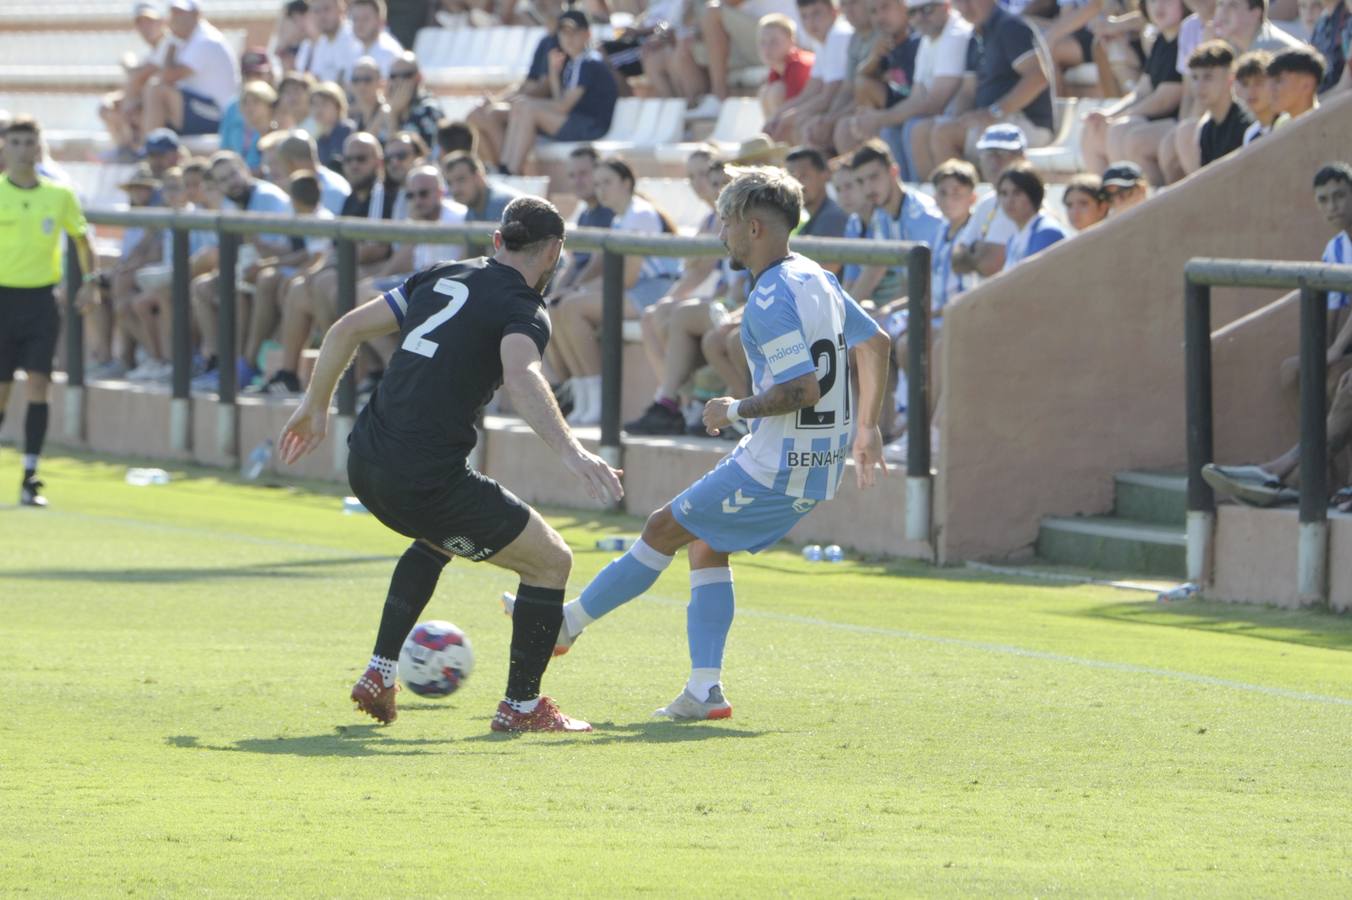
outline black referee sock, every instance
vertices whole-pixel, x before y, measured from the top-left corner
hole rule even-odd
[[[400,559],[393,574],[384,607],[373,654],[391,660],[397,660],[404,642],[433,595],[441,573],[450,560],[416,540]]]
[[[25,419],[24,468],[24,480],[32,479],[36,472],[37,460],[41,453],[49,421],[49,404],[45,402],[30,402],[27,407]]]
[[[539,587],[521,584],[518,589],[512,616],[513,627],[506,697],[509,701],[529,701],[538,697],[542,677],[551,659],[563,619],[564,590]]]

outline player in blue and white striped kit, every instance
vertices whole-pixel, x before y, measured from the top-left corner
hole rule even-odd
[[[776,543],[819,502],[834,497],[848,457],[854,457],[859,487],[873,485],[875,464],[886,471],[878,422],[887,379],[889,339],[829,273],[817,264],[788,250],[789,232],[798,223],[802,201],[800,185],[780,169],[748,169],[725,188],[717,201],[723,236],[734,268],[747,268],[755,278],[742,323],[742,340],[752,372],[754,395],[745,399],[717,398],[705,405],[704,424],[714,434],[734,421],[747,420],[750,432],[718,466],[649,518],[642,536],[626,554],[611,562],[566,609],[555,653],[564,652],[588,624],[648,590],[681,547],[688,547],[692,595],[687,617],[692,673],[684,691],[656,714],[678,720],[723,719],[732,714],[720,684],[724,644],[733,618],[734,602],[729,554],[741,550],[757,552]],[[850,408],[852,356],[859,375],[858,410]]]

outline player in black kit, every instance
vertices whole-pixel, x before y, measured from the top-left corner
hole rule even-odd
[[[563,539],[532,509],[500,485],[469,467],[467,458],[476,441],[474,423],[499,386],[505,386],[513,406],[598,501],[622,497],[621,474],[577,443],[564,421],[539,367],[551,331],[541,292],[555,270],[564,239],[564,221],[549,201],[525,196],[510,203],[494,236],[495,256],[435,265],[340,318],[325,336],[308,391],[282,433],[278,450],[290,464],[322,442],[334,386],[361,343],[398,330],[401,341],[374,395],[357,420],[349,442],[348,475],[353,492],[384,525],[414,540],[394,570],[370,664],[351,694],[360,709],[385,724],[396,719],[397,660],[401,647],[432,595],[442,570],[453,556],[492,563],[519,573],[522,580],[513,622],[507,690],[490,727],[496,731],[591,731],[591,725],[565,716],[538,688],[556,642],[572,556]]]

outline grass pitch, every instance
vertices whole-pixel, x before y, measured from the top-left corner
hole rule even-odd
[[[546,690],[597,728],[593,735],[501,738],[486,728],[505,681],[509,626],[495,599],[513,578],[486,565],[451,564],[425,617],[451,619],[471,634],[478,666],[464,689],[446,702],[405,697],[398,723],[382,729],[352,712],[346,693],[366,662],[391,568],[406,543],[365,516],[342,516],[337,490],[242,487],[205,471],[177,472],[170,486],[137,488],[122,483],[123,466],[66,457],[44,462],[51,510],[0,509],[0,677],[7,705],[0,736],[0,895],[505,896],[1330,895],[1352,893],[1352,622],[1332,616],[1187,603],[1161,608],[1146,594],[995,578],[910,564],[805,564],[792,549],[735,560],[739,609],[724,673],[735,719],[683,726],[649,719],[684,683],[686,568],[679,560],[648,596],[598,624],[546,676]],[[576,551],[575,592],[611,555],[589,550],[598,534],[635,528],[635,520],[561,513],[552,516]],[[4,451],[0,472],[18,472],[17,454]]]

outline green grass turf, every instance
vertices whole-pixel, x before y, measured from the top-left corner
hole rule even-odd
[[[67,457],[45,461],[51,510],[0,509],[0,676],[6,704],[0,731],[0,894],[61,896],[764,895],[1347,895],[1351,890],[1352,621],[1327,615],[1188,603],[1163,608],[1142,594],[931,569],[917,564],[805,564],[792,549],[736,560],[739,615],[730,640],[724,679],[736,718],[691,726],[652,722],[650,712],[679,692],[685,676],[685,564],[674,565],[649,596],[596,625],[546,676],[563,709],[596,724],[594,735],[497,737],[486,728],[505,679],[509,627],[495,596],[514,581],[497,569],[454,562],[425,615],[457,621],[472,636],[478,667],[464,689],[447,702],[405,697],[398,723],[382,729],[355,715],[346,694],[367,659],[390,570],[405,542],[365,516],[341,515],[337,489],[240,486],[207,471],[178,472],[169,487],[127,487],[121,465]],[[593,539],[637,520],[557,512],[551,516],[577,552],[574,591],[607,561]],[[2,452],[0,472],[17,472],[17,454]]]

